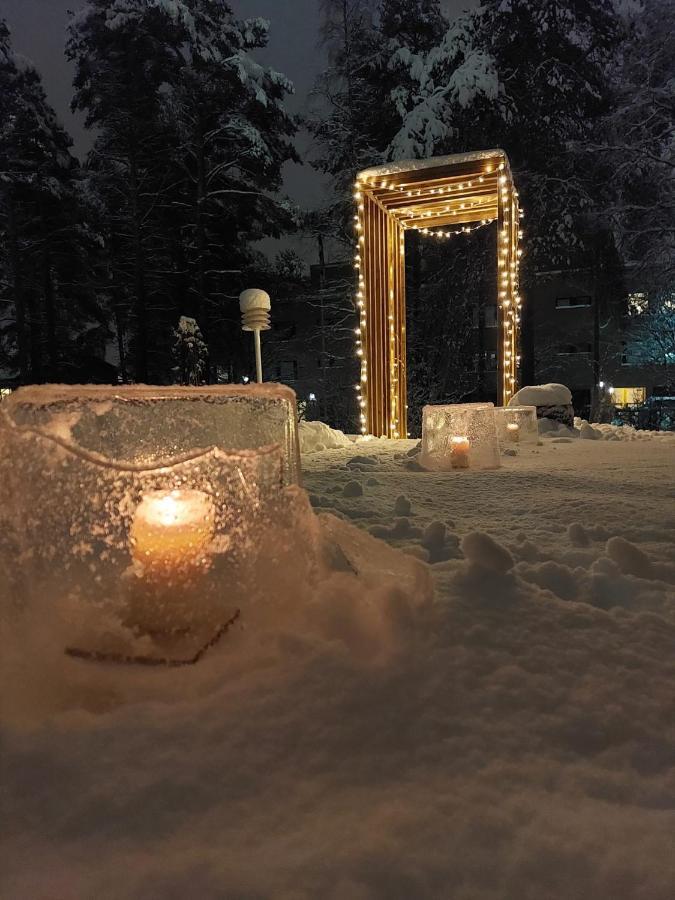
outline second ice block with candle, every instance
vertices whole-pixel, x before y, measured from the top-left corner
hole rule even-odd
[[[509,406],[495,409],[498,436],[501,444],[505,447],[511,446],[515,444],[536,445],[539,440],[537,418],[537,410],[535,406]]]
[[[428,405],[423,408],[421,463],[426,469],[446,471],[457,469],[470,470],[494,469],[500,466],[500,460],[495,421],[495,411],[492,404],[479,404]]]

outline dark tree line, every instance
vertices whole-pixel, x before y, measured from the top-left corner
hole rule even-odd
[[[502,146],[510,156],[525,211],[524,292],[538,267],[586,266],[595,274],[600,323],[622,310],[621,266],[630,261],[645,264],[656,295],[672,297],[672,212],[673,12],[668,0],[648,0],[631,14],[620,15],[608,0],[489,0],[451,23],[436,0],[322,0],[324,66],[303,122],[315,141],[308,161],[332,179],[332,189],[322,209],[300,216],[280,196],[282,165],[296,156],[293,141],[297,125],[283,105],[292,86],[283,75],[254,61],[254,51],[266,43],[267,25],[261,19],[238,20],[225,0],[128,0],[122,8],[104,0],[89,0],[69,24],[66,52],[75,67],[73,107],[84,113],[95,144],[82,164],[73,156],[70,139],[47,103],[38,71],[13,55],[7,28],[0,24],[0,350],[3,367],[17,383],[48,380],[165,381],[176,378],[175,330],[181,316],[196,321],[205,346],[201,378],[210,381],[245,371],[248,351],[239,330],[238,292],[253,283],[277,285],[294,302],[321,307],[310,352],[329,358],[331,329],[344,329],[352,286],[321,282],[321,301],[300,272],[290,279],[255,252],[254,241],[300,228],[316,242],[318,262],[352,257],[352,184],[358,169],[390,161]],[[408,251],[409,382],[413,395],[458,398],[483,374],[469,320],[489,274],[487,234],[455,239],[455,254],[417,238]],[[537,338],[524,320],[524,379],[533,380]]]
[[[181,315],[196,318],[209,348],[209,381],[241,351],[236,297],[260,262],[250,243],[294,227],[294,212],[278,197],[283,162],[296,157],[292,140],[296,126],[283,104],[293,85],[281,74],[256,63],[250,52],[266,43],[267,24],[259,19],[238,21],[223,0],[177,0],[171,3],[132,0],[119,12],[106,0],[90,0],[69,24],[66,54],[75,66],[73,108],[83,111],[96,140],[83,166],[71,155],[71,141],[47,103],[38,72],[13,55],[6,26],[0,32],[1,119],[0,147],[1,187],[0,205],[3,351],[21,382],[51,380],[111,380],[113,372],[97,362],[105,345],[115,346],[120,380],[164,382],[172,377],[172,333]]]

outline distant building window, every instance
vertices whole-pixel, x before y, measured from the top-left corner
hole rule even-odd
[[[644,292],[635,292],[628,295],[628,311],[631,316],[639,315],[648,309],[648,295]]]
[[[563,309],[585,307],[590,307],[592,304],[592,297],[589,295],[575,295],[577,296],[556,297],[556,309]]]
[[[296,381],[298,376],[298,364],[296,360],[279,362],[276,367],[276,375],[277,379],[283,382],[289,382]]]
[[[484,328],[494,328],[499,326],[498,308],[496,304],[484,306],[482,310],[484,318]],[[473,326],[479,328],[481,311],[479,307],[473,307]]]
[[[589,354],[593,351],[590,342],[577,345],[561,345],[558,350],[558,355],[572,355]]]

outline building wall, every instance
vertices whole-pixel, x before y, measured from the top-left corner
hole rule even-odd
[[[598,299],[590,270],[539,272],[526,294],[525,302],[530,305],[533,328],[535,379],[537,383],[554,382],[565,384],[571,389],[576,412],[587,414],[595,392],[612,388],[644,388],[646,396],[650,395],[655,385],[655,374],[646,367],[632,364],[629,349],[631,341],[631,320],[628,315],[627,296],[618,296],[608,303]]]

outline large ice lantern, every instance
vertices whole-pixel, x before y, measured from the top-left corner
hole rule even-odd
[[[294,393],[283,387],[268,385],[247,388],[191,388],[42,386],[17,389],[0,408],[0,593],[18,604],[44,605],[52,601],[68,611],[65,642],[101,646],[101,625],[105,612],[125,629],[170,643],[169,636],[192,634],[196,645],[244,604],[266,526],[282,517],[289,503],[285,486],[300,479]]]
[[[428,405],[423,408],[421,463],[425,468],[442,471],[456,469],[482,470],[498,468],[501,463],[495,421],[495,411],[492,403],[470,403],[450,405]]]
[[[518,444],[537,444],[539,440],[537,418],[537,406],[509,406],[495,409],[495,413],[499,440],[503,446],[508,447]]]

